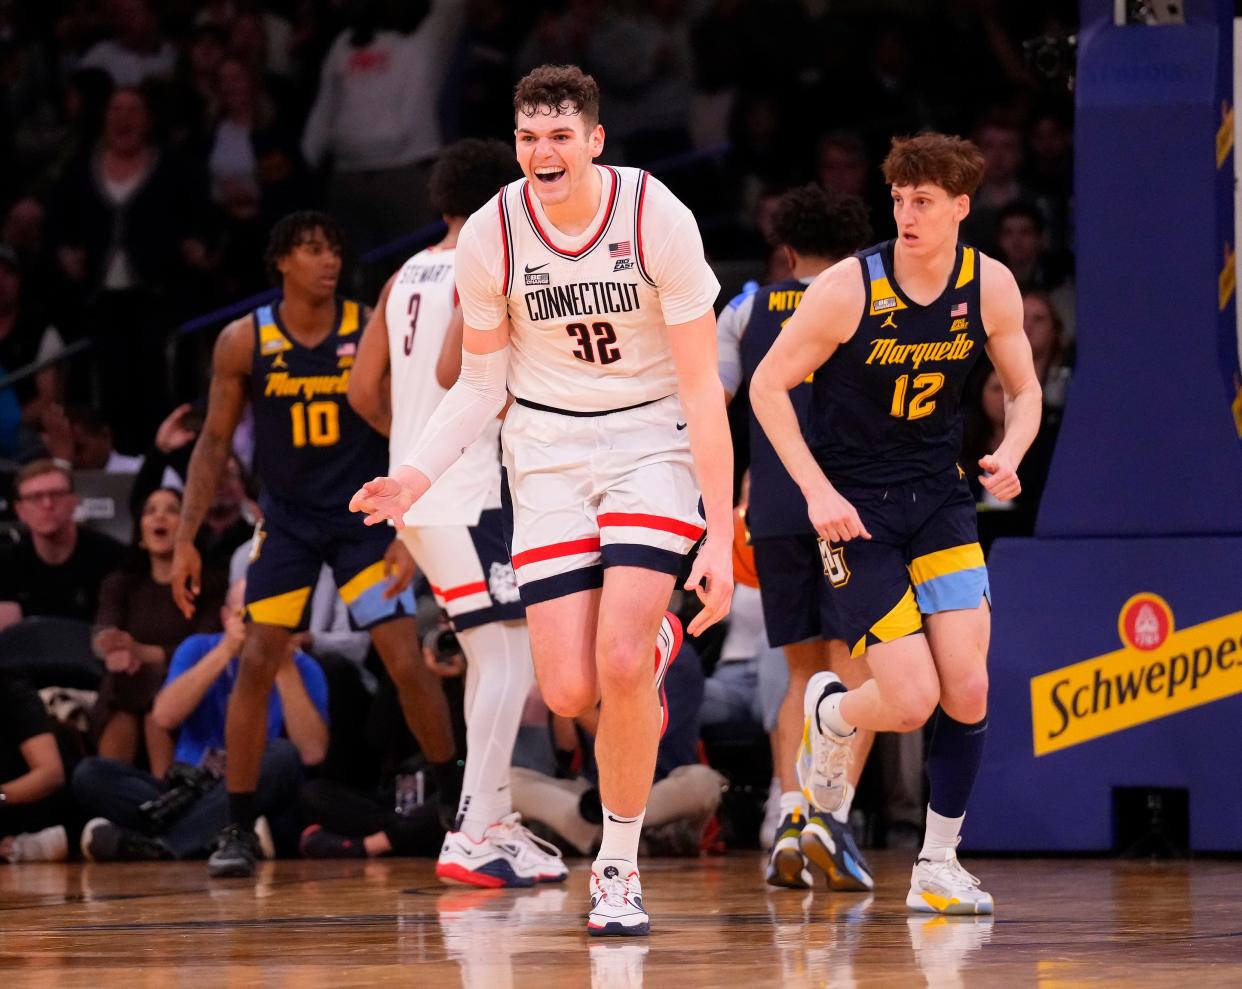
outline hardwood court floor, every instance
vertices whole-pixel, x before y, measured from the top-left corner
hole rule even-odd
[[[576,862],[567,887],[522,891],[487,891],[441,886],[426,861],[265,863],[258,881],[208,881],[202,864],[0,866],[0,989],[30,985],[338,987],[391,984],[482,989],[585,987],[764,987],[1017,986],[1242,986],[1242,917],[1235,895],[1242,868],[1238,862],[1161,863],[1043,860],[968,861],[997,899],[998,916],[988,919],[911,916],[904,907],[909,858],[903,853],[872,853],[881,886],[874,896],[770,890],[763,885],[759,855],[745,852],[720,859],[646,862],[642,876],[655,930],[649,940],[591,939],[583,933],[586,863]]]

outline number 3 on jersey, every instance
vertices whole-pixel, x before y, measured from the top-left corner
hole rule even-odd
[[[300,402],[294,403],[290,408],[292,424],[292,443],[295,448],[305,447],[309,439],[310,446],[319,447],[335,445],[340,438],[339,406],[334,401],[315,401],[308,404]]]
[[[607,365],[620,359],[621,355],[616,345],[616,335],[612,324],[605,322],[594,322],[589,327],[584,323],[572,323],[566,326],[567,333],[576,339],[577,345],[572,355],[583,362]]]

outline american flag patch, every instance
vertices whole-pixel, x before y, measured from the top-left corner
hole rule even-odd
[[[352,342],[348,342],[338,346],[336,353],[337,357],[348,356],[352,356],[356,354],[356,344]]]
[[[967,313],[967,302],[962,302],[957,305],[952,307],[950,314],[951,318],[965,317]]]
[[[608,244],[609,257],[614,259],[629,256],[631,251],[631,243],[627,240]]]

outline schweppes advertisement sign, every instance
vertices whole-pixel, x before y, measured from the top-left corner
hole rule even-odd
[[[1030,682],[1034,753],[1041,756],[1227,697],[1242,693],[1242,610],[1183,629],[1176,629],[1172,609],[1160,596],[1142,592],[1128,599],[1118,617],[1118,630],[1124,648],[1034,677]]]

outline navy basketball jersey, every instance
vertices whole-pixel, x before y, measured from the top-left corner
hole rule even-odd
[[[806,503],[801,491],[785,469],[752,410],[749,415],[750,455],[750,494],[746,521],[753,537],[786,536],[813,532],[806,511]],[[799,279],[790,279],[759,288],[752,297],[750,315],[740,339],[739,348],[744,379],[747,385],[804,295],[807,285]],[[803,381],[789,393],[801,427],[806,431],[811,403],[811,384]]]
[[[959,457],[962,437],[960,400],[965,381],[987,341],[980,310],[979,254],[973,247],[958,244],[955,264],[943,293],[926,307],[906,298],[893,275],[893,240],[858,253],[867,302],[856,331],[814,375],[809,444],[832,484],[875,485],[905,482],[951,469]]]
[[[387,472],[387,440],[369,426],[348,404],[346,393],[362,330],[358,302],[338,299],[336,327],[316,348],[300,346],[282,326],[276,305],[263,306],[253,313],[256,334],[251,380],[251,398],[255,422],[256,466],[263,493],[291,506],[347,517],[349,500],[362,483]]]

